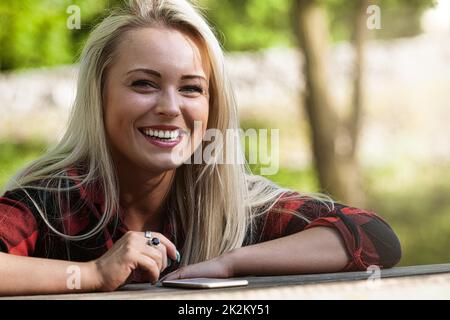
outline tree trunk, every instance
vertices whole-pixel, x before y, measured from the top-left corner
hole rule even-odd
[[[356,152],[360,133],[361,115],[363,108],[363,82],[364,48],[367,33],[366,18],[366,10],[369,4],[369,0],[358,0],[354,9],[353,16],[353,34],[352,39],[355,55],[354,59],[353,86],[353,96],[352,111],[348,125],[352,141],[350,156],[354,157]]]
[[[340,119],[333,106],[328,87],[327,69],[329,37],[327,22],[324,10],[319,6],[315,0],[294,0],[295,20],[296,32],[304,58],[304,70],[306,81],[305,107],[309,120],[311,130],[314,161],[322,191],[328,193],[336,200],[356,206],[364,206],[365,199],[361,181],[360,168],[356,157],[357,137],[359,130],[361,103],[361,82],[360,53],[356,60],[355,88],[352,112],[348,122]],[[362,55],[362,41],[359,51]]]

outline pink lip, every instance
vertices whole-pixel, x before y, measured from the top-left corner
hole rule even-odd
[[[169,149],[173,148],[179,144],[183,138],[183,136],[184,130],[174,126],[170,126],[158,125],[160,126],[155,126],[145,127],[139,128],[140,133],[144,136],[145,140],[158,147],[162,148]],[[143,133],[145,129],[160,130],[175,130],[179,129],[180,130],[180,134],[176,140],[174,141],[165,141],[159,140],[156,138],[152,138]]]
[[[163,148],[169,149],[173,148],[178,145],[181,141],[183,137],[182,135],[179,135],[176,141],[163,141],[152,138],[146,135],[142,132],[141,133],[147,141],[156,146]],[[159,128],[154,128],[157,129]],[[168,130],[170,129],[165,129]]]

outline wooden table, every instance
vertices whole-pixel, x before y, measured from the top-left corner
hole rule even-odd
[[[153,286],[146,284],[135,284],[126,286],[117,291],[110,293],[102,293],[22,296],[2,298],[1,299],[128,299],[146,299],[155,300],[159,299],[196,300],[218,299],[222,300],[279,299],[450,299],[450,264],[438,264],[395,268],[382,270],[377,278],[374,272],[356,272],[321,274],[284,276],[256,277],[245,277],[249,282],[249,286],[243,287],[212,289],[183,289],[163,287],[159,284]]]

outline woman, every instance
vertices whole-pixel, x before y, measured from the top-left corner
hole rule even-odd
[[[238,129],[238,120],[231,90],[224,70],[222,50],[212,31],[196,9],[184,0],[135,0],[126,8],[111,14],[91,33],[81,57],[77,95],[66,133],[55,147],[23,170],[9,183],[0,202],[0,294],[18,294],[111,291],[132,280],[155,282],[164,276],[168,279],[199,277],[231,277],[249,275],[273,275],[364,270],[371,264],[389,268],[398,262],[401,254],[398,239],[390,227],[374,213],[337,204],[323,196],[302,194],[281,188],[262,177],[252,175],[245,164],[222,165],[217,155],[199,164],[188,164],[195,151],[212,143],[203,138],[207,129]],[[67,286],[68,270],[80,270],[79,286]],[[226,153],[229,141],[225,141],[220,151]]]

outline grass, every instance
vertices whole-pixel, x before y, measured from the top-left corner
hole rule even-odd
[[[450,262],[450,196],[450,165],[443,164],[437,165],[423,165],[404,160],[387,166],[366,168],[365,173],[367,192],[367,208],[376,212],[388,221],[400,238],[403,250],[403,257],[400,265],[408,265],[429,264]],[[17,170],[44,152],[46,145],[40,141],[13,144],[6,142],[0,142],[0,189]],[[315,192],[319,191],[318,182],[313,168],[297,169],[280,168],[279,172],[275,175],[267,177],[282,186],[299,191]],[[254,173],[258,174],[258,167],[253,167]]]

